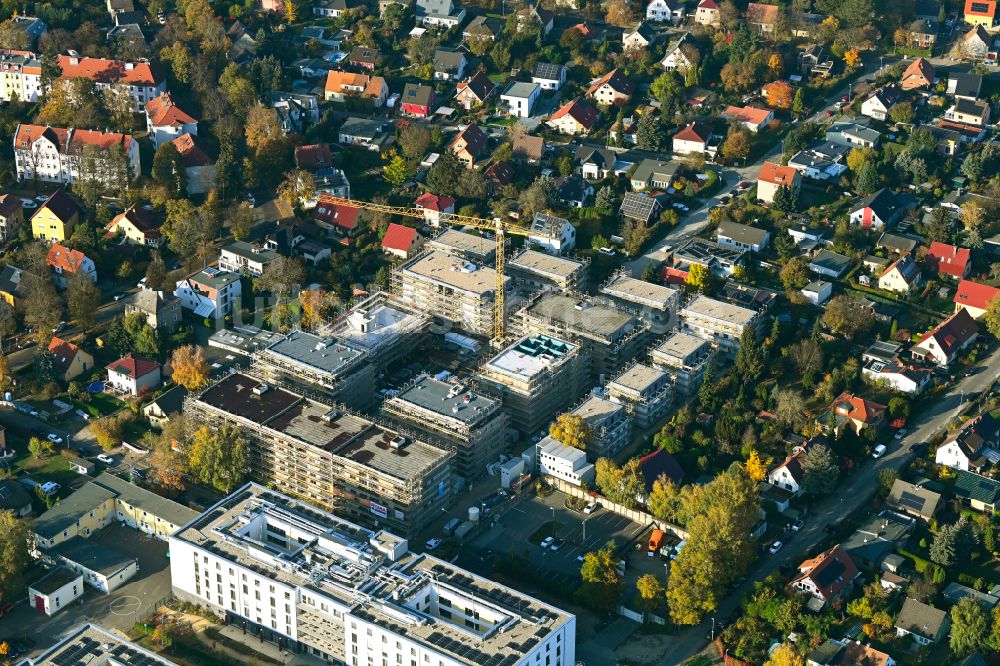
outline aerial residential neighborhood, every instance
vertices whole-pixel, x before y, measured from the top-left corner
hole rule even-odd
[[[0,7],[0,239],[0,665],[35,666],[668,666],[981,666],[1000,662],[1000,155],[1000,16],[993,0],[648,0],[183,0],[50,1]]]

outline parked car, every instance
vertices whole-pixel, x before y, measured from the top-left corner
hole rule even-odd
[[[554,539],[549,548],[553,551],[558,551],[564,542],[562,539]]]
[[[599,252],[604,255],[611,256],[615,256],[616,252],[613,248],[605,247],[599,248]]]
[[[884,444],[880,444],[875,447],[871,456],[875,459],[881,458],[886,452],[887,448]]]
[[[49,196],[50,195],[40,194],[35,197],[35,200],[39,202],[43,203],[48,200]]]
[[[113,465],[115,461],[114,462],[114,458],[106,454],[100,454],[97,456],[97,460],[102,463],[108,465]]]
[[[41,485],[42,492],[47,496],[51,497],[55,495],[61,488],[60,484],[53,482],[46,482]]]
[[[136,468],[132,468],[130,471],[131,476],[137,479],[141,480],[145,480],[146,476],[146,471],[142,469]]]
[[[585,514],[589,515],[595,512],[598,508],[598,504],[595,502],[589,502],[585,507],[583,511]]]
[[[49,433],[46,438],[51,442],[61,445],[64,441],[62,437],[54,433]]]
[[[799,519],[792,523],[791,526],[792,531],[797,532],[803,528],[805,524],[804,520]]]
[[[780,541],[776,541],[769,547],[769,553],[773,555],[780,551],[784,544]]]
[[[437,548],[443,541],[439,538],[430,538],[425,544],[427,550],[433,550]]]
[[[907,431],[908,432],[906,428],[902,428],[898,430],[897,430],[894,436],[895,440],[900,440],[907,435]]]
[[[38,203],[32,199],[26,198],[22,198],[21,200],[23,208],[28,209],[33,209],[38,207]]]
[[[554,537],[550,536],[544,539],[540,544],[543,549],[549,548],[553,543],[555,541]]]

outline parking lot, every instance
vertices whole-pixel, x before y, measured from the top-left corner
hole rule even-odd
[[[140,571],[136,576],[108,595],[86,585],[84,595],[63,611],[49,618],[28,605],[26,589],[18,598],[16,608],[0,620],[0,639],[27,638],[36,642],[35,650],[40,651],[53,643],[70,628],[81,623],[91,622],[109,628],[128,630],[136,622],[145,617],[170,595],[171,589],[167,543],[117,523],[109,526],[92,536],[92,540],[138,559]],[[25,582],[29,584],[47,573],[41,566],[33,566],[26,574]]]
[[[514,501],[494,528],[484,532],[474,542],[479,549],[502,553],[511,552],[527,557],[534,567],[546,572],[551,579],[574,587],[579,584],[580,558],[584,553],[600,549],[611,539],[620,547],[637,540],[641,541],[644,548],[647,528],[602,508],[589,516],[564,507],[565,495],[557,492],[543,499],[533,496]],[[557,551],[540,547],[541,540],[548,535],[543,527],[554,524],[556,528],[554,536],[562,542]]]

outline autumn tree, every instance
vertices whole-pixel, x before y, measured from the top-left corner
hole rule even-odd
[[[783,80],[779,80],[771,83],[766,86],[767,96],[767,103],[772,107],[777,109],[786,110],[791,108],[795,92],[790,83]]]
[[[992,298],[988,303],[986,311],[983,316],[983,320],[989,332],[996,338],[1000,338],[1000,294]]]
[[[895,104],[889,111],[889,116],[892,121],[898,123],[908,124],[912,122],[914,115],[913,103],[906,101]]]
[[[690,265],[685,281],[685,285],[692,291],[700,293],[708,293],[711,291],[712,277],[709,268],[702,264],[695,263]]]
[[[77,272],[69,279],[66,294],[67,305],[71,317],[85,329],[88,329],[95,324],[97,311],[101,301],[101,293],[97,286],[82,272]]]
[[[194,434],[188,450],[188,467],[192,475],[201,482],[210,485],[220,491],[227,494],[244,483],[249,471],[249,460],[246,440],[236,428],[228,425],[223,425],[218,428],[201,427]]]
[[[299,300],[302,318],[300,324],[303,329],[309,330],[313,330],[325,322],[327,311],[331,305],[330,301],[331,295],[323,289],[308,289],[299,292]]]
[[[3,510],[0,514],[0,599],[5,601],[14,599],[23,591],[22,577],[28,568],[29,560],[29,541],[31,537],[31,521],[18,518],[13,511]]]
[[[652,488],[646,501],[646,508],[655,518],[677,523],[682,499],[680,487],[663,473],[654,480]]]
[[[870,308],[860,299],[845,295],[840,295],[833,298],[826,306],[822,319],[823,324],[834,332],[850,337],[870,330],[874,323],[874,316]]]
[[[602,611],[609,612],[617,606],[623,587],[623,578],[617,573],[618,562],[615,552],[615,544],[612,540],[603,548],[597,551],[585,553],[583,563],[581,567],[581,578],[582,584],[577,593],[581,600],[591,606]]]
[[[624,222],[622,226],[621,232],[623,240],[623,250],[630,256],[638,256],[641,252],[644,245],[652,237],[652,230],[645,221],[628,219]]]
[[[626,28],[634,24],[635,20],[635,15],[628,0],[611,0],[608,4],[605,18],[606,22],[617,27]]]
[[[405,157],[409,160],[417,160],[423,158],[431,146],[431,132],[426,128],[421,125],[414,123],[409,123],[403,127],[399,132],[397,142]]]
[[[586,451],[596,438],[593,428],[587,420],[578,415],[570,413],[562,413],[550,425],[549,434],[552,438],[567,446]]]
[[[103,449],[110,450],[122,444],[124,431],[122,418],[112,415],[99,418],[90,422],[89,427],[97,442]]]
[[[639,594],[641,605],[650,611],[655,611],[663,607],[666,601],[666,588],[656,575],[650,574],[645,574],[638,579],[636,583],[636,587]]]
[[[254,291],[265,291],[274,295],[280,302],[294,287],[303,283],[305,279],[305,273],[300,261],[287,257],[282,256],[269,263],[260,277],[254,280]]]
[[[8,391],[13,382],[13,374],[8,360],[6,355],[0,352],[0,392]]]
[[[400,154],[394,154],[383,167],[383,175],[386,180],[393,185],[400,186],[409,178],[410,168],[405,159]]]
[[[185,345],[175,349],[171,356],[171,377],[173,381],[190,391],[198,390],[208,382],[209,366],[201,346]]]
[[[640,468],[638,458],[631,460],[620,468],[611,458],[599,458],[595,466],[595,484],[603,496],[616,503],[630,508],[634,507],[645,492],[645,481]]]
[[[303,169],[294,169],[285,173],[285,178],[280,184],[277,191],[280,198],[290,206],[295,207],[315,198],[317,194],[314,172]]]
[[[844,53],[843,58],[845,65],[849,68],[856,68],[860,64],[861,60],[860,54],[857,48],[851,48]]]
[[[729,163],[734,163],[741,160],[745,160],[749,155],[751,144],[749,132],[741,129],[730,130],[730,131],[721,148],[721,155],[724,160]]]
[[[151,458],[152,482],[168,494],[181,493],[187,488],[184,480],[186,472],[186,459],[182,453],[174,449],[169,439],[159,436],[155,441]]]
[[[977,599],[969,596],[964,596],[952,608],[950,613],[951,621],[950,646],[953,653],[959,656],[967,655],[977,650],[982,650],[988,648],[990,633],[990,616]]]
[[[62,316],[62,301],[50,280],[26,272],[22,276],[22,284],[26,289],[26,294],[21,304],[25,324],[34,329],[34,337],[40,347],[46,347],[53,336],[52,330],[57,326]]]
[[[872,163],[876,160],[877,156],[873,148],[867,147],[858,147],[851,149],[847,156],[847,164],[849,169],[855,174],[859,174],[865,164]]]
[[[746,461],[743,465],[743,469],[750,478],[756,482],[760,482],[767,478],[768,469],[767,463],[760,455],[756,449],[751,449],[750,453]]]
[[[773,652],[764,666],[806,666],[805,660],[792,643],[783,643]]]

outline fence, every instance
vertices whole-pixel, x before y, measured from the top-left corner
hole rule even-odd
[[[647,512],[634,508],[629,508],[611,501],[603,496],[599,496],[602,508],[624,517],[638,524],[649,525],[662,530],[671,532],[681,539],[687,539],[688,532],[679,526],[656,518]],[[544,480],[551,486],[565,494],[591,501],[594,497],[591,492],[553,476],[545,475]]]

